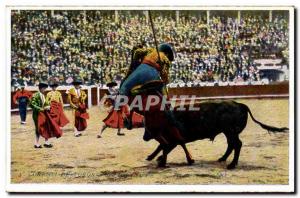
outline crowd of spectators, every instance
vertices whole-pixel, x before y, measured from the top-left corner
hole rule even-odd
[[[12,11],[11,18],[11,68],[12,86],[16,86],[20,80],[29,86],[35,85],[40,81],[56,80],[63,84],[71,84],[74,78],[81,78],[85,85],[104,84],[113,80],[121,80],[125,75],[131,60],[131,51],[132,47],[142,42],[149,47],[154,47],[154,41],[151,27],[144,11],[119,11],[117,17],[114,11],[82,11],[78,10],[58,11],[20,10],[22,11]],[[274,16],[271,23],[268,18],[257,15],[244,15],[238,21],[237,17],[217,16],[211,16],[208,24],[204,16],[190,16],[182,15],[178,18],[166,15],[162,11],[160,15],[155,14],[154,21],[156,32],[156,37],[159,43],[167,42],[173,45],[176,52],[176,58],[170,69],[170,83],[209,82],[237,82],[260,81],[259,71],[253,61],[256,58],[281,58],[283,62],[288,60],[288,17]]]

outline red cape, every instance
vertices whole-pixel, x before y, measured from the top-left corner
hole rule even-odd
[[[75,126],[78,131],[82,131],[86,129],[87,127],[87,123],[86,119],[89,119],[89,115],[86,111],[87,108],[85,104],[80,104],[78,108],[75,112]]]
[[[53,120],[61,127],[64,127],[67,123],[68,125],[69,121],[65,115],[64,113],[62,104],[58,102],[52,101],[51,104],[50,111],[50,115]]]
[[[49,111],[45,111],[43,112],[39,112],[38,117],[38,130],[40,135],[45,138],[48,139],[52,137],[56,137],[57,138],[61,137],[63,133],[59,126],[51,116]]]
[[[112,128],[124,128],[124,120],[123,116],[124,114],[127,118],[128,117],[130,113],[129,111],[129,107],[128,105],[124,105],[118,111],[113,109],[112,109],[108,115],[103,121],[105,124],[106,125]],[[134,112],[132,116],[132,124],[133,128],[136,128],[143,127],[143,121],[144,117],[143,116],[139,114]]]

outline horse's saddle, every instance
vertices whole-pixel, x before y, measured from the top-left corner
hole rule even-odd
[[[131,89],[131,93],[133,96],[143,94],[147,94],[153,92],[163,90],[161,89],[165,86],[164,85],[163,81],[159,80],[155,80],[148,82],[142,85],[138,85]]]

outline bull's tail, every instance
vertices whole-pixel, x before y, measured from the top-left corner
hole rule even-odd
[[[282,132],[286,132],[290,129],[286,127],[279,128],[272,126],[267,125],[262,123],[255,119],[253,115],[252,114],[252,113],[247,105],[243,104],[243,105],[247,110],[247,111],[250,115],[253,121],[258,124],[264,129],[265,129],[269,132],[275,132],[273,133]]]

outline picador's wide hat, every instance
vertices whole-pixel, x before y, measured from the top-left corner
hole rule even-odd
[[[158,51],[162,52],[167,56],[170,61],[173,61],[174,59],[174,54],[175,54],[173,49],[171,45],[167,43],[162,43],[164,44],[160,44],[158,47]]]
[[[44,88],[48,88],[48,83],[44,82],[40,82],[38,86],[40,88],[38,89]]]

